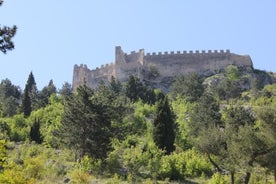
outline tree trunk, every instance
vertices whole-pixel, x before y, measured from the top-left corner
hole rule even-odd
[[[207,154],[209,160],[214,166],[218,171],[219,172],[221,173],[222,171],[222,169],[214,162],[209,154]]]
[[[231,171],[231,184],[234,184],[235,182],[235,175],[234,177],[235,173],[234,171]]]
[[[247,172],[244,179],[244,184],[248,184],[251,176],[251,173],[249,172]]]

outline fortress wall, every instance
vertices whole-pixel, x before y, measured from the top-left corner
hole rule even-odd
[[[140,49],[138,52],[134,51],[133,50],[130,54],[124,53],[124,51],[120,48],[122,47],[118,46],[115,49],[115,64],[126,63],[139,62],[137,63],[143,64],[144,53],[144,49]]]
[[[125,54],[125,56],[127,63],[129,63],[132,62],[130,63],[136,62],[141,63],[139,64],[143,65],[144,57],[144,49],[140,49],[139,52],[132,51],[130,54]]]
[[[97,66],[97,68],[93,70],[89,70],[86,65],[81,64],[80,66],[76,65],[74,66],[73,81],[73,90],[75,91],[78,86],[86,84],[91,87],[94,88],[97,86],[98,82],[102,81],[100,80],[106,81],[110,80],[112,75],[115,76],[115,67],[114,63],[112,63],[110,64],[102,65],[99,69]]]
[[[139,71],[142,66],[139,62],[130,62],[126,64],[120,63],[119,64],[117,63],[115,67],[115,73],[116,71],[115,77],[122,82],[126,81],[129,77],[130,75],[134,75],[139,76]]]
[[[232,60],[234,65],[242,67],[246,67],[248,69],[252,69],[253,67],[253,63],[250,56],[248,55],[243,55],[231,54],[231,55],[230,59]]]
[[[100,81],[107,82],[111,79],[112,76],[115,76],[115,64],[113,63],[109,63],[111,64],[101,65],[100,69],[98,66],[96,69],[90,71],[88,75],[88,80],[87,84],[92,88],[96,88],[98,84]]]
[[[225,51],[204,51],[198,52],[200,51],[178,52],[174,53],[174,52],[167,53],[169,52],[160,53],[156,54],[157,53],[147,54],[145,57],[145,63],[150,64],[154,64],[158,69],[161,76],[173,76],[177,75],[181,73],[183,74],[193,72],[201,73],[207,70],[213,71],[221,68],[225,68],[225,66],[228,61],[230,57],[230,51],[229,50]],[[226,60],[227,62],[222,62]]]
[[[125,54],[119,45],[115,50],[115,63],[107,64],[93,70],[89,70],[86,65],[74,65],[73,84],[73,91],[80,85],[82,85],[86,82],[89,87],[96,88],[101,79],[106,82],[113,76],[122,82],[127,81],[130,75],[135,75],[143,79],[144,75],[144,71],[148,69],[148,66],[152,64],[157,67],[161,78],[164,77],[172,77],[180,74],[184,74],[194,72],[201,74],[209,74],[218,72],[219,70],[223,70],[229,65],[234,65],[240,67],[245,67],[249,69],[254,68],[250,56],[244,56],[230,53],[230,50],[223,51],[225,50],[216,51],[218,50],[198,51],[187,51],[148,53],[144,55],[144,49],[141,49],[137,52],[134,51],[129,54]]]
[[[92,70],[91,69],[91,74],[89,75],[93,78],[96,78],[100,76],[114,75],[115,74],[114,71],[115,65],[114,63],[110,63],[110,64],[101,65],[101,67],[97,67],[96,69]]]
[[[116,57],[115,66],[115,77],[122,82],[126,81],[130,75],[135,75],[139,76],[139,69],[144,63],[144,49],[141,49],[137,52],[133,51],[129,54],[124,53],[121,48],[122,47],[116,47],[116,54],[115,59]]]

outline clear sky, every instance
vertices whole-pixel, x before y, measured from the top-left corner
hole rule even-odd
[[[74,64],[86,64],[91,69],[114,61],[115,46],[121,46],[125,52],[136,51],[142,48],[147,52],[194,50],[214,50],[229,49],[234,53],[251,55],[255,68],[263,70],[276,72],[276,0],[270,0],[160,0],[82,0],[78,1],[64,0],[5,0],[0,9],[0,24],[9,26],[17,25],[18,31],[14,39],[16,49],[4,55],[0,52],[0,80],[7,78],[24,89],[29,74],[32,70],[39,89],[47,85],[51,78],[59,89],[64,82],[72,83],[73,68]]]

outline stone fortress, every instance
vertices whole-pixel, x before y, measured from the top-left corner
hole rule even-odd
[[[216,51],[218,50],[199,51],[167,52],[149,53],[145,53],[144,49],[141,49],[137,52],[134,51],[129,54],[124,53],[120,46],[115,47],[115,62],[110,64],[103,65],[99,68],[90,70],[86,65],[75,65],[73,73],[73,90],[76,90],[77,87],[84,84],[95,89],[100,81],[106,82],[110,80],[112,76],[122,82],[126,82],[131,74],[140,78],[142,81],[150,83],[160,87],[158,84],[172,83],[174,77],[178,75],[191,73],[194,72],[203,75],[208,76],[219,72],[225,70],[228,65],[233,65],[244,68],[249,70],[253,69],[252,61],[249,55],[240,55],[232,53],[228,50],[224,51],[225,50]],[[165,88],[169,86],[162,86]]]

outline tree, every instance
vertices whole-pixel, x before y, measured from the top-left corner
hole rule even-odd
[[[172,86],[172,93],[175,98],[178,95],[182,97],[187,99],[189,102],[193,102],[198,100],[202,95],[204,91],[203,85],[202,84],[203,80],[202,79],[198,74],[194,73],[190,73],[190,74],[178,76],[174,82]]]
[[[4,79],[6,80],[2,80],[0,86],[0,106],[3,114],[1,115],[6,116],[12,116],[16,114],[20,102],[21,96],[21,91],[19,87],[12,84],[10,80],[8,79]]]
[[[132,75],[131,75],[128,80],[126,84],[126,95],[131,101],[136,102],[139,98],[143,98],[143,94],[144,88],[143,84],[140,80],[140,79]]]
[[[161,98],[157,105],[156,116],[154,119],[153,123],[154,127],[153,132],[153,138],[155,143],[160,149],[165,150],[166,154],[169,154],[174,151],[175,147],[174,148],[175,132],[175,118],[173,113],[168,102],[168,101],[167,97]]]
[[[26,91],[23,93],[22,104],[22,111],[25,117],[28,117],[31,113],[32,109],[31,104],[32,106],[31,101],[31,99],[29,94],[28,91]]]
[[[241,90],[238,81],[229,79],[230,78],[226,78],[224,79],[218,83],[218,85],[213,89],[215,93],[219,98],[221,100],[228,100],[232,98],[236,98],[240,96],[241,92]]]
[[[136,77],[132,75],[129,78],[129,79],[126,84],[126,90],[125,92],[127,97],[130,98],[131,101],[134,102],[138,101],[140,98],[144,103],[153,104],[154,104],[156,100],[155,95],[155,94],[154,90],[149,88],[142,83],[139,78]]]
[[[28,117],[31,113],[34,108],[35,110],[35,106],[37,99],[37,92],[36,83],[32,72],[30,72],[27,82],[25,86],[22,102],[22,112],[23,112],[25,117]]]
[[[16,26],[10,27],[5,26],[1,27],[0,25],[0,47],[1,53],[2,51],[5,55],[7,51],[10,50],[14,49],[14,43],[10,40],[15,36],[17,28]],[[4,0],[0,0],[0,6],[2,5],[3,1]]]
[[[228,79],[232,80],[236,81],[240,79],[241,75],[241,74],[237,66],[231,65],[230,65],[226,67],[226,71],[225,71],[227,78],[230,78]]]
[[[122,90],[122,85],[119,80],[116,80],[115,77],[112,76],[111,78],[110,85],[111,89],[117,94],[119,94]]]
[[[273,172],[274,176],[274,181],[276,181],[276,133],[276,116],[275,118],[276,112],[276,108],[275,104],[270,106],[266,106],[262,107],[257,110],[257,115],[259,122],[261,126],[260,129],[263,131],[266,138],[266,144],[268,144],[270,148],[270,152],[259,157],[257,161],[263,166],[267,168],[268,170]]]
[[[40,121],[39,119],[35,119],[35,120],[32,126],[31,125],[30,134],[30,138],[31,140],[37,142],[35,143],[41,144],[43,140],[40,130]]]
[[[201,96],[197,103],[188,110],[189,117],[188,124],[188,128],[189,132],[188,135],[190,140],[195,146],[198,150],[207,155],[209,160],[220,173],[222,169],[218,163],[216,163],[212,157],[212,155],[218,156],[223,154],[223,150],[225,145],[224,142],[224,138],[221,129],[223,126],[221,119],[220,109],[219,108],[219,104],[213,96],[207,92],[202,96]]]
[[[64,142],[68,147],[73,149],[79,152],[79,156],[82,157],[86,155],[90,156],[94,158],[105,158],[109,149],[110,145],[110,138],[111,134],[110,130],[112,117],[114,114],[113,108],[110,101],[106,97],[101,94],[96,93],[85,85],[79,87],[74,95],[68,97],[65,101],[64,113],[62,118],[61,127],[59,134],[63,138]]]
[[[50,80],[48,86],[46,86],[41,90],[42,91],[38,93],[38,106],[41,107],[45,107],[48,103],[49,99],[51,95],[57,92],[56,88],[53,82],[53,80]]]
[[[69,96],[72,95],[73,91],[72,86],[70,83],[66,82],[61,86],[63,87],[59,90],[59,94],[62,94],[60,95],[67,97],[65,96]]]
[[[192,107],[189,111],[189,120],[188,124],[190,131],[190,136],[198,136],[199,132],[209,127],[219,127],[223,126],[221,120],[221,116],[219,107],[219,103],[216,100],[211,94],[207,93],[206,93],[199,99],[195,106]]]

